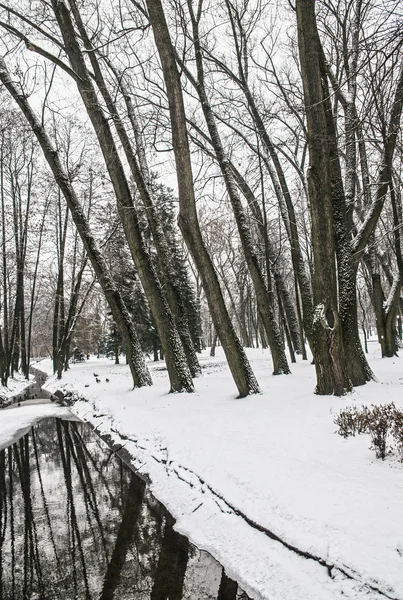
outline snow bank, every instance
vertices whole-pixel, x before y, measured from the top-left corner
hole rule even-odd
[[[30,428],[44,418],[49,417],[58,417],[66,419],[71,418],[72,414],[68,409],[52,404],[36,404],[34,405],[22,406],[0,411],[0,451],[16,441],[28,432]]]
[[[13,378],[9,378],[7,383],[8,383],[7,387],[0,385],[0,397],[10,398],[19,394],[25,390],[34,378],[31,374],[29,382],[25,377],[18,373],[17,372]]]
[[[372,366],[379,379],[343,398],[314,396],[315,369],[305,361],[293,366],[293,375],[272,377],[268,352],[256,350],[249,352],[253,367],[263,390],[263,394],[239,400],[235,399],[235,389],[221,352],[213,360],[205,353],[202,359],[204,376],[196,380],[196,394],[167,395],[167,375],[162,362],[152,368],[154,387],[132,391],[129,370],[101,358],[73,366],[61,381],[89,401],[78,401],[72,409],[80,418],[91,422],[102,434],[110,434],[130,452],[135,467],[150,476],[152,490],[177,519],[177,528],[201,548],[209,551],[253,598],[309,599],[346,598],[403,598],[403,521],[402,517],[403,465],[393,456],[382,462],[375,459],[365,435],[346,440],[335,434],[334,414],[346,405],[391,402],[402,405],[402,359],[376,359],[378,348],[371,344]],[[54,391],[61,383],[53,380],[46,387]],[[96,383],[94,371],[101,381]]]

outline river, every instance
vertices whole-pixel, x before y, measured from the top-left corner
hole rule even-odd
[[[173,529],[174,519],[151,494],[145,482],[126,465],[87,424],[57,419],[44,419],[20,440],[0,453],[0,600],[208,600],[249,600],[247,596],[210,555],[198,549]]]

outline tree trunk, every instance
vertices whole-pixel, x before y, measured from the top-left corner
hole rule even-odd
[[[210,355],[211,357],[215,357],[215,353],[217,341],[218,337],[216,333],[213,336],[213,338],[210,351]]]
[[[0,382],[2,386],[6,386],[7,384],[7,378],[6,374],[7,372],[7,359],[6,354],[4,348],[3,337],[3,333],[0,327]]]
[[[66,209],[64,220],[62,218],[62,211],[60,193],[60,188],[59,190],[57,208],[56,210],[57,234],[58,266],[57,279],[55,295],[53,323],[52,340],[53,338],[53,373],[58,372],[58,377],[60,380],[63,367],[63,359],[60,360],[59,353],[62,339],[65,333],[64,286],[64,270],[65,252],[68,221],[68,206]]]
[[[294,351],[297,354],[301,354],[301,343],[300,334],[297,317],[292,301],[283,277],[280,272],[276,271],[274,273],[275,284],[278,296],[281,302],[284,313],[284,320],[287,326]]]
[[[267,223],[254,194],[249,185],[233,163],[229,162],[230,166],[236,182],[245,198],[257,224],[257,228],[265,248],[265,253],[268,285],[269,293],[272,287],[271,282],[270,264],[274,262],[275,253],[267,233]],[[276,269],[274,273],[274,278],[279,290],[280,290],[292,340],[294,349],[297,354],[301,352],[301,347],[300,332],[298,324],[298,320],[289,294],[284,281],[282,274]]]
[[[297,314],[299,330],[300,340],[302,355],[302,360],[307,360],[307,354],[305,345],[304,334],[304,330],[300,302],[300,298],[297,279],[294,272],[294,278],[295,292],[296,302]]]
[[[20,291],[18,316],[20,321],[19,327],[20,347],[20,365],[21,371],[25,378],[29,379],[28,365],[27,360],[26,329],[25,324],[25,279],[24,274],[25,262],[24,258],[23,264],[20,269],[22,270],[18,274],[18,286]]]
[[[77,321],[81,314],[86,301],[95,281],[94,279],[88,288],[79,307],[78,304],[79,296],[81,288],[82,279],[87,263],[87,257],[85,257],[79,271],[78,272],[74,286],[71,292],[69,310],[64,329],[64,335],[59,344],[58,361],[58,378],[62,378],[62,370],[67,371],[68,369],[71,342]]]
[[[312,229],[312,240],[314,260],[314,312],[312,338],[317,381],[316,393],[321,394],[330,394],[341,395],[350,390],[351,386],[343,356],[343,341],[337,301],[337,273],[336,269],[331,178],[331,169],[329,161],[328,135],[321,77],[319,38],[316,23],[314,0],[296,0],[298,32],[298,43],[306,112],[310,163],[308,173],[308,183]]]
[[[224,349],[231,372],[241,397],[258,392],[259,387],[249,363],[234,330],[227,311],[214,267],[205,246],[200,230],[197,216],[194,192],[192,171],[186,126],[186,119],[180,80],[174,51],[160,0],[147,0],[150,21],[159,55],[161,60],[164,78],[167,91],[172,129],[172,139],[177,171],[179,198],[179,224],[185,240],[202,280],[203,286],[216,330]]]
[[[2,379],[2,384],[6,386],[10,371],[9,325],[8,291],[7,268],[7,254],[6,231],[6,223],[4,218],[1,219],[2,225],[2,248],[1,246],[3,279],[2,283],[3,293],[2,303],[3,319],[3,342],[2,346],[3,362],[3,366],[1,375]],[[0,149],[0,189],[1,209],[3,216],[5,213],[5,199],[4,176],[4,138],[2,137]]]
[[[159,360],[159,351],[158,342],[156,338],[155,338],[153,342],[153,358],[154,362],[158,362]]]
[[[274,171],[267,158],[265,163],[272,181],[286,229],[290,244],[291,255],[294,271],[297,279],[301,297],[302,309],[302,318],[306,334],[309,341],[313,318],[313,308],[311,292],[311,285],[304,262],[300,242],[297,225],[297,220],[291,196],[284,171],[273,143],[266,129],[262,118],[257,107],[253,96],[249,88],[247,81],[243,79],[241,87],[244,93],[261,142],[274,166]]]
[[[278,281],[275,281],[276,287],[277,296],[277,300],[281,321],[283,325],[284,330],[288,348],[289,349],[290,357],[292,363],[296,363],[296,359],[294,349],[293,342],[290,331],[289,326],[284,308],[282,295],[281,290],[279,286]]]
[[[116,329],[114,327],[113,334],[113,344],[115,360],[115,364],[119,364],[119,341],[117,333],[118,333]]]
[[[383,292],[380,275],[375,269],[372,274],[372,282],[374,306],[376,319],[376,323],[378,338],[381,348],[381,353],[383,358],[397,356],[398,346],[398,336],[396,326],[397,315],[399,308],[399,301],[401,284],[399,275],[394,280],[386,302],[385,297]]]
[[[363,385],[374,377],[363,351],[359,335],[356,278],[356,267],[354,263],[351,237],[352,207],[352,194],[354,187],[347,181],[347,193],[351,195],[346,198],[343,186],[342,175],[337,144],[337,140],[333,113],[330,101],[330,94],[323,51],[319,37],[317,35],[317,41],[322,79],[323,97],[323,105],[325,112],[327,135],[327,147],[329,155],[329,168],[332,197],[333,216],[337,261],[338,292],[340,321],[343,339],[343,349],[347,374],[353,386]],[[355,162],[349,154],[346,158],[348,172],[355,167]],[[355,147],[351,140],[351,130],[348,135],[351,144]],[[354,112],[350,108],[346,111],[350,114]],[[351,128],[350,122],[347,129]]]
[[[29,313],[28,326],[27,353],[27,367],[29,371],[31,356],[31,351],[32,329],[33,325],[34,311],[36,299],[36,293],[37,279],[40,260],[40,256],[42,245],[42,241],[44,233],[45,221],[49,206],[49,201],[46,201],[44,206],[43,213],[39,230],[39,236],[34,270]]]

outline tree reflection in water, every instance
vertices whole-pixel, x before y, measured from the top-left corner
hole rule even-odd
[[[227,577],[222,567],[207,554],[199,551],[173,529],[174,520],[159,502],[154,499],[141,479],[136,475],[84,424],[53,419],[45,420],[12,446],[0,452],[0,600],[181,600],[249,600],[235,582]]]

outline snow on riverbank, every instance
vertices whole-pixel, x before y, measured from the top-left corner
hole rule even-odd
[[[314,396],[313,391],[315,380],[314,367],[301,361],[292,367],[293,375],[272,377],[268,351],[249,351],[253,367],[263,390],[263,394],[240,400],[235,398],[235,388],[220,348],[214,360],[204,353],[201,359],[204,375],[196,381],[196,394],[167,395],[167,374],[161,362],[151,366],[154,384],[151,388],[131,391],[129,370],[104,359],[73,365],[61,382],[51,380],[46,386],[52,391],[66,383],[89,401],[78,401],[72,410],[80,417],[90,422],[102,433],[109,434],[132,455],[135,467],[149,476],[153,493],[164,503],[177,520],[176,528],[200,547],[211,552],[252,597],[307,600],[334,598],[403,598],[403,465],[394,456],[379,462],[369,448],[369,437],[360,436],[346,440],[335,434],[334,416],[343,406],[391,402],[402,405],[403,359],[378,359],[378,344],[371,343],[371,363],[378,379],[343,398]],[[289,545],[306,554],[308,559],[298,555]],[[282,541],[271,540],[268,533],[273,534]],[[94,371],[101,381],[96,383]],[[46,362],[39,366],[46,370]]]
[[[7,410],[0,410],[0,450],[8,446],[16,441],[28,432],[30,428],[44,418],[49,417],[57,417],[67,419],[72,417],[71,412],[66,408],[51,404],[46,404],[24,405],[22,402],[22,406],[17,406]]]
[[[7,387],[0,385],[0,398],[10,398],[22,393],[27,386],[31,383],[34,378],[31,374],[29,382],[22,374],[16,373],[13,378],[9,378]]]

